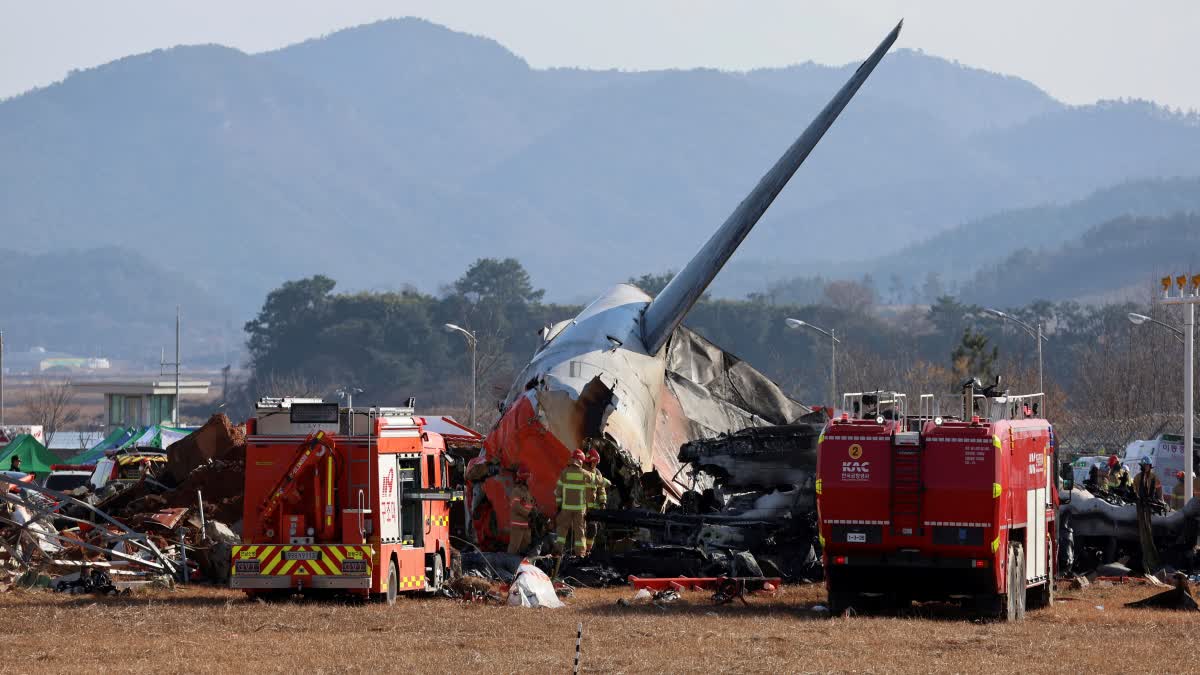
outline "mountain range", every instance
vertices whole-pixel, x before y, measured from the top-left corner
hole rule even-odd
[[[353,28],[267,53],[251,54],[216,45],[178,47],[132,56],[68,76],[64,81],[0,102],[0,245],[29,254],[106,247],[151,258],[188,288],[198,289],[239,317],[249,316],[282,281],[324,272],[347,288],[440,287],[478,257],[517,257],[553,300],[576,301],[627,277],[679,267],[688,259],[855,67],[803,64],[741,73],[705,69],[640,72],[535,69],[493,40],[452,31],[418,19],[399,19]],[[1142,100],[1067,106],[1026,81],[902,49],[889,55],[751,236],[714,290],[740,290],[801,269],[843,276],[915,274],[931,267],[967,281],[977,269],[1023,247],[1058,246],[1098,222],[1027,218],[1032,234],[1017,234],[1009,225],[1022,214],[1051,214],[1102,189],[1133,199],[1130,187],[1151,179],[1200,176],[1200,122]],[[987,254],[950,261],[938,242],[960,241],[964,232]],[[1180,201],[1191,209],[1195,180]]]

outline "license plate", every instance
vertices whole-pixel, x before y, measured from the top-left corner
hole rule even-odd
[[[260,570],[259,560],[253,560],[251,561],[237,561],[235,564],[235,574],[255,575],[259,574]]]
[[[321,553],[318,551],[284,551],[283,556],[283,560],[317,560],[321,558]]]
[[[847,543],[866,543],[866,534],[861,532],[851,532],[847,534]]]
[[[341,566],[341,570],[343,574],[367,574],[367,561],[363,560],[343,560]]]

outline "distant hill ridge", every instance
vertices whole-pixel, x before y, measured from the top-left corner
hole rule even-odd
[[[1041,251],[1021,250],[979,271],[962,290],[962,297],[968,301],[984,304],[1018,305],[1036,299],[1058,301],[1134,289],[1134,300],[1145,302],[1153,291],[1156,280],[1162,276],[1200,270],[1200,210],[1163,217],[1120,217],[1088,229],[1077,237],[1056,247]],[[1144,293],[1135,293],[1141,287]]]
[[[366,25],[256,56],[213,45],[160,50],[75,73],[62,82],[0,103],[0,233],[9,248],[34,252],[109,245],[173,251],[171,269],[246,317],[280,281],[321,272],[348,288],[395,287],[408,282],[432,291],[479,256],[517,256],[552,300],[585,296],[621,278],[677,267],[686,261],[853,68],[800,65],[738,74],[705,69],[638,73],[565,69],[535,70],[494,40],[457,33],[423,20],[405,19]],[[1105,186],[1153,177],[1200,175],[1200,126],[1143,102],[1067,107],[1024,80],[965,67],[904,49],[888,57],[734,259],[844,262],[888,255],[911,242],[1002,210],[1073,200]]]

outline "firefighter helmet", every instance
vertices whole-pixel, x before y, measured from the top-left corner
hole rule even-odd
[[[1142,456],[1139,460],[1140,465],[1148,466],[1152,466],[1153,462],[1150,456]]]
[[[596,449],[592,448],[587,454],[586,458],[586,462],[593,465],[597,465],[600,461],[600,455]]]
[[[1119,458],[1115,454],[1108,457],[1108,467],[1112,468],[1116,467],[1119,463]]]
[[[576,449],[571,457],[573,461],[583,462],[587,459],[582,449]]]

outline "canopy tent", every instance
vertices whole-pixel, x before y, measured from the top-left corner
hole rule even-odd
[[[0,470],[8,471],[12,456],[19,456],[21,460],[21,470],[28,473],[33,473],[39,478],[49,473],[51,465],[61,462],[51,453],[35,438],[27,433],[16,436],[6,447],[0,449]]]
[[[78,464],[93,464],[104,458],[108,454],[121,449],[137,447],[150,447],[164,450],[172,444],[191,433],[195,430],[157,425],[150,426],[117,428],[96,445],[89,449],[70,458],[67,463]]]

